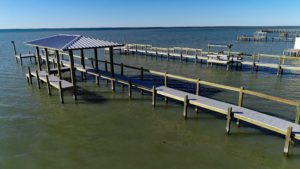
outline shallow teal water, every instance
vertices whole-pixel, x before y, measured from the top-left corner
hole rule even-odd
[[[283,49],[292,47],[293,43],[238,43],[234,40],[238,34],[254,33],[255,28],[206,28],[178,29],[88,30],[0,31],[0,167],[5,169],[76,168],[194,168],[265,168],[291,169],[300,167],[300,153],[299,144],[293,148],[291,158],[286,159],[282,155],[284,141],[282,137],[245,124],[240,128],[233,127],[233,133],[229,137],[224,134],[225,128],[225,118],[211,112],[201,111],[199,115],[195,114],[191,107],[188,121],[184,121],[181,115],[182,111],[182,105],[171,101],[167,106],[163,101],[158,101],[158,107],[153,109],[151,105],[151,95],[142,95],[136,91],[132,100],[127,99],[127,90],[118,86],[116,92],[112,93],[105,81],[101,81],[100,87],[96,86],[91,78],[88,82],[80,82],[80,91],[79,100],[75,103],[72,99],[70,93],[66,94],[66,104],[61,106],[57,92],[53,92],[54,96],[49,97],[44,84],[41,90],[36,89],[36,83],[32,87],[27,85],[24,76],[27,67],[30,63],[24,63],[24,67],[15,64],[10,41],[15,39],[19,51],[25,52],[31,49],[21,43],[25,41],[60,33],[78,34],[121,42],[148,43],[158,46],[180,46],[206,48],[207,43],[233,43],[235,50],[254,53],[258,52],[280,54]],[[293,100],[300,100],[300,85],[299,74],[286,74],[281,78],[277,78],[274,70],[266,70],[253,73],[246,68],[242,71],[225,72],[225,68],[208,68],[204,65],[189,63],[182,63],[157,59],[146,58],[142,56],[123,56],[115,55],[116,62],[123,62],[127,64],[158,70],[238,87],[243,86],[249,89]],[[295,108],[247,96],[245,96],[245,106],[288,119],[293,120],[295,113]],[[207,88],[205,94],[210,97],[236,103],[238,94]],[[135,73],[128,70],[126,73]]]

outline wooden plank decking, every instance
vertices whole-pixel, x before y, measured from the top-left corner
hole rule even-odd
[[[180,101],[185,103],[185,106],[187,106],[187,104],[193,105],[199,107],[213,111],[227,116],[227,120],[230,120],[231,117],[239,120],[244,121],[257,126],[261,127],[280,134],[287,136],[291,133],[293,139],[300,140],[300,125],[290,122],[286,120],[275,117],[261,113],[257,111],[238,106],[231,104],[208,98],[189,93],[174,89],[163,86],[155,88],[154,93],[166,97]],[[226,127],[226,132],[230,133],[230,121]],[[184,116],[187,117],[187,108],[185,107],[184,110]],[[284,153],[288,153],[287,149],[290,147],[285,146],[285,150]],[[288,130],[293,129],[290,131]],[[289,139],[291,138],[286,138]]]

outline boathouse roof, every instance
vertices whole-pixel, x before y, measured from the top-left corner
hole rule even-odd
[[[46,48],[63,51],[71,50],[88,49],[97,48],[118,47],[122,46],[124,45],[118,43],[101,40],[93,38],[86,37],[79,35],[71,35],[59,34],[61,35],[56,35],[49,37],[39,39],[26,42],[26,44],[33,46],[39,47]]]

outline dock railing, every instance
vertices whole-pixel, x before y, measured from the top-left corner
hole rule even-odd
[[[125,63],[114,63],[115,66],[120,66],[121,71],[120,69],[122,75],[124,75],[124,68],[126,68],[136,70],[140,72],[141,78],[142,80],[145,72],[150,73],[150,74],[162,77],[165,79],[165,87],[166,85],[167,87],[169,78],[187,82],[192,83],[196,85],[196,95],[200,95],[200,86],[203,85],[220,89],[236,92],[239,94],[237,105],[243,107],[244,99],[244,95],[248,95],[279,103],[286,104],[284,105],[294,106],[296,109],[295,114],[296,112],[295,123],[300,124],[300,101],[295,101],[278,97],[258,92],[245,89],[245,87],[236,87],[220,84],[193,78],[185,77],[178,75],[170,74],[170,73],[153,70],[141,67],[139,67],[123,64]],[[106,60],[98,60],[99,63],[104,63],[105,65],[106,70],[107,72],[107,68],[110,63]],[[266,57],[275,57],[271,55],[270,55],[266,55]],[[74,55],[75,58],[80,58],[82,57],[78,56]],[[87,60],[92,60],[89,58],[84,58]]]

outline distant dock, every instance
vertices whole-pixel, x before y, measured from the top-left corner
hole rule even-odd
[[[168,60],[178,60],[181,62],[191,60],[195,63],[207,64],[207,67],[222,65],[227,67],[227,71],[232,70],[233,66],[234,67],[241,69],[244,65],[252,67],[252,71],[258,71],[260,67],[263,67],[277,70],[277,76],[282,75],[286,70],[291,71],[295,71],[300,72],[300,57],[281,56],[277,55],[261,54],[246,54],[239,52],[230,51],[231,49],[226,45],[216,45],[210,44],[208,45],[209,51],[205,51],[201,49],[178,47],[165,48],[161,47],[155,47],[151,45],[143,44],[126,44],[122,51],[126,54],[140,54],[146,56],[166,58]],[[227,48],[227,51],[223,51],[220,53],[211,51],[211,47],[220,47]],[[273,63],[261,61],[265,58],[271,59],[275,61]],[[288,64],[289,61],[294,61],[299,63],[296,64]]]

